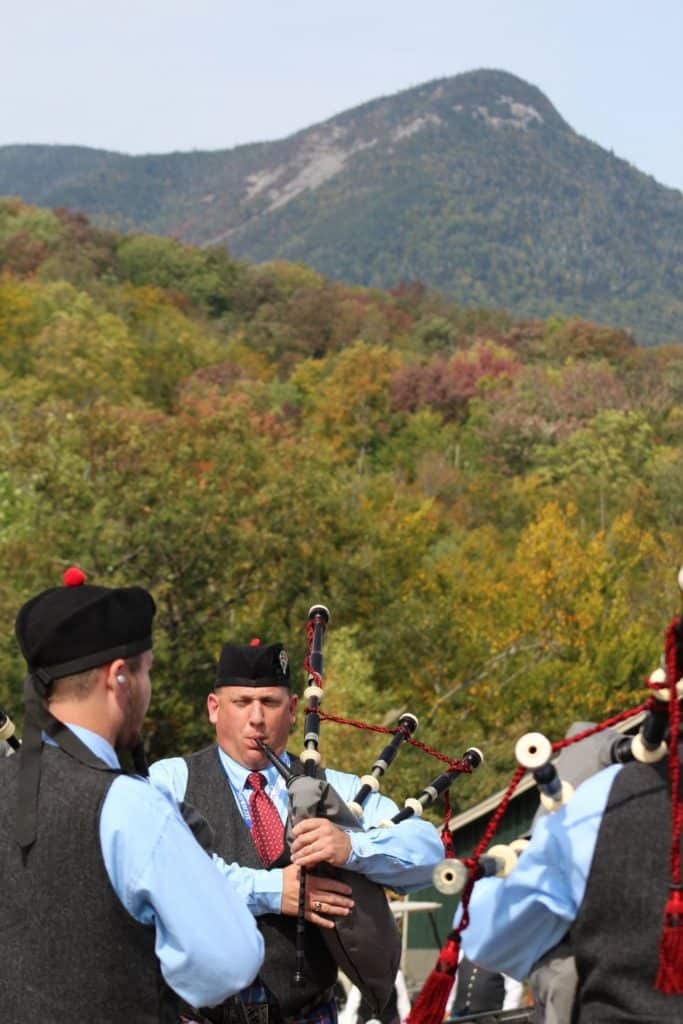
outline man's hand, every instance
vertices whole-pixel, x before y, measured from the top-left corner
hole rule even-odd
[[[305,917],[312,923],[325,928],[334,928],[334,922],[331,918],[348,916],[355,903],[349,897],[351,890],[349,886],[336,880],[324,878],[309,874],[306,878],[306,888]],[[291,916],[298,915],[300,870],[297,865],[291,864],[283,869],[283,890],[281,912]]]
[[[309,869],[322,862],[326,862],[338,867],[345,866],[351,852],[351,842],[347,832],[332,824],[327,818],[309,818],[299,822],[292,830],[293,841],[291,847],[291,859],[293,863]]]

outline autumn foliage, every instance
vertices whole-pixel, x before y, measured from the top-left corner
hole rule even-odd
[[[20,718],[22,664],[11,632],[16,609],[35,590],[55,584],[68,564],[80,564],[93,582],[148,585],[157,599],[155,694],[148,730],[152,756],[183,752],[209,737],[203,705],[221,643],[257,635],[286,642],[296,676],[304,654],[306,610],[320,600],[332,610],[326,649],[327,711],[389,724],[405,709],[419,716],[421,739],[455,756],[474,743],[488,753],[487,766],[459,796],[466,803],[508,778],[514,740],[531,727],[558,737],[573,718],[596,719],[642,700],[644,676],[659,662],[663,626],[678,607],[676,573],[683,558],[683,345],[639,350],[623,332],[573,319],[515,323],[506,315],[454,305],[417,284],[386,292],[332,283],[300,264],[239,264],[222,249],[195,250],[168,239],[116,235],[68,211],[45,212],[8,199],[0,202],[0,547],[3,563],[0,702]],[[362,774],[376,755],[366,736],[327,726],[324,745],[331,760]],[[434,766],[407,750],[396,768],[392,792],[401,798],[426,782]]]

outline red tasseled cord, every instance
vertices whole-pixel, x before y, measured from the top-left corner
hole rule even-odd
[[[418,996],[413,1004],[407,1020],[407,1024],[440,1024],[444,1017],[447,1003],[457,969],[460,945],[460,933],[453,930],[449,935],[441,951],[436,965],[427,978]]]
[[[444,818],[441,829],[440,835],[444,849],[445,857],[455,859],[456,855],[455,843],[453,833],[449,828],[449,824],[452,814],[452,810],[448,790],[443,793],[444,801]]]
[[[461,915],[458,929],[451,930],[440,952],[436,965],[426,979],[414,1003],[405,1024],[441,1024],[450,992],[453,986],[457,971],[461,938],[461,934],[469,925],[469,902],[475,882],[475,873],[477,861],[493,836],[525,771],[522,766],[518,766],[498,807],[490,819],[484,832],[476,846],[472,857],[464,861],[470,873],[469,878],[462,892],[460,901]]]
[[[671,884],[664,914],[664,925],[660,941],[659,966],[655,987],[663,993],[683,995],[683,886],[681,882],[681,860],[680,841],[683,824],[683,812],[679,792],[680,768],[678,745],[680,718],[680,708],[676,687],[678,675],[675,630],[679,620],[673,620],[667,629],[666,646],[667,681],[670,689],[669,717],[670,723],[669,754],[669,774],[671,786],[672,834],[670,861]]]

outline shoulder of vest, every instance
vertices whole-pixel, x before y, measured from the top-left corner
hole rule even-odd
[[[626,763],[615,776],[608,797],[608,802],[618,798],[618,794],[625,791],[640,793],[669,789],[668,764],[668,758],[663,761],[647,765],[637,761]]]
[[[41,759],[44,767],[50,771],[54,770],[63,774],[77,775],[94,780],[99,780],[105,788],[109,787],[116,779],[129,777],[122,767],[115,767],[102,762],[94,764],[89,764],[73,756],[58,745],[44,744],[41,754]],[[17,765],[21,759],[17,758]]]
[[[209,745],[211,746],[203,748],[188,755],[184,755],[183,759],[188,765],[202,761],[208,760],[212,757],[218,757],[218,748],[216,744]]]

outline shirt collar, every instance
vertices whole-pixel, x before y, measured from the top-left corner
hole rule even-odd
[[[114,749],[108,741],[99,734],[85,727],[69,723],[64,723],[89,749],[89,750],[103,761],[110,767],[116,769],[120,769],[120,763],[117,755]],[[50,745],[58,745],[52,739],[43,733],[43,741]]]
[[[252,769],[245,767],[227,754],[218,746],[219,756],[224,769],[234,789],[240,791],[246,788],[246,780]],[[274,786],[280,777],[276,767],[270,764],[266,767],[259,770],[261,774],[265,775],[267,788]],[[289,756],[285,751],[279,758],[289,767]]]

